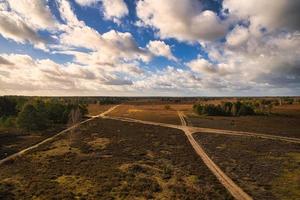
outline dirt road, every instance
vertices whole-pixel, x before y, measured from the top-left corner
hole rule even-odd
[[[204,150],[196,141],[192,135],[192,132],[187,128],[183,129],[182,129],[186,135],[189,141],[196,152],[202,159],[203,161],[220,182],[232,195],[235,199],[240,200],[251,200],[252,198],[246,193],[236,184],[213,162],[205,152]],[[184,114],[182,112],[178,111],[178,115],[181,121],[183,126],[187,126],[187,124],[184,118]]]
[[[106,119],[110,119],[128,122],[140,123],[150,125],[160,126],[178,129],[182,130],[186,135],[189,141],[196,152],[200,156],[204,162],[212,172],[224,186],[232,195],[235,198],[239,200],[251,200],[252,198],[247,194],[226,175],[209,157],[205,152],[202,147],[198,144],[192,135],[193,133],[200,132],[219,134],[235,135],[253,137],[257,137],[276,140],[280,140],[288,142],[300,143],[300,139],[294,138],[285,137],[269,135],[237,131],[233,131],[213,129],[206,128],[192,127],[187,126],[184,114],[178,110],[178,115],[182,124],[183,125],[175,125],[163,123],[152,122],[134,119],[129,118],[117,117],[111,117],[106,115],[119,106],[117,105],[100,114],[92,117],[73,126],[33,146],[27,148],[4,159],[0,160],[0,165],[9,160],[17,157],[48,142],[52,141],[57,137],[79,126],[80,125],[99,117]]]
[[[6,162],[10,160],[14,159],[19,156],[20,156],[25,153],[29,151],[39,147],[40,146],[44,144],[52,141],[59,136],[64,134],[71,130],[76,128],[81,125],[90,121],[96,118],[106,114],[110,112],[116,108],[118,107],[118,105],[113,107],[112,107],[106,111],[96,116],[92,116],[92,117],[88,119],[74,125],[60,132],[55,135],[40,142],[34,145],[20,151],[5,158],[1,160],[0,161],[0,165],[1,165]]]

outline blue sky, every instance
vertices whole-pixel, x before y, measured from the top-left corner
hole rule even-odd
[[[298,15],[294,8],[300,6],[297,0],[287,2],[282,0],[266,3],[256,0],[247,3],[236,0],[135,0],[34,0],[29,2],[25,0],[1,0],[0,5],[0,84],[1,94],[39,95],[139,95],[194,96],[300,95],[300,68],[299,30]]]

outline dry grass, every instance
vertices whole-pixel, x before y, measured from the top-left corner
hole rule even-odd
[[[157,104],[149,105],[150,104],[142,105],[139,104],[135,105],[122,105],[110,113],[110,116],[121,117],[132,118],[141,120],[157,122],[173,124],[180,124],[180,121],[178,117],[177,110],[189,112],[193,111],[192,110],[192,105],[190,104]],[[168,105],[169,107],[167,110],[166,106]]]
[[[89,104],[87,108],[88,110],[89,115],[92,116],[97,115],[107,110],[113,106],[114,105],[109,105],[93,104]]]
[[[95,139],[87,143],[94,149],[97,150],[104,149],[110,142],[111,141],[107,138],[95,138]]]
[[[76,196],[86,195],[91,191],[93,187],[93,183],[89,180],[85,178],[78,176],[72,176],[65,175],[58,177],[56,180],[59,184],[62,187],[73,192]]]

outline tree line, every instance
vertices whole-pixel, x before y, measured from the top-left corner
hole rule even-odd
[[[17,97],[13,97],[5,96],[0,98],[0,125],[3,127],[10,127],[19,128],[27,131],[44,130],[58,124],[67,124],[70,119],[70,115],[75,112],[79,112],[82,117],[87,113],[87,109],[85,104],[74,102],[66,102],[59,99],[43,99],[39,98]]]
[[[269,100],[262,99],[258,100],[243,101],[231,102],[221,102],[223,103],[217,105],[213,104],[208,104],[198,103],[194,104],[193,108],[196,113],[200,115],[219,116],[243,116],[260,114],[261,115],[271,114],[273,106],[280,104],[275,100]]]

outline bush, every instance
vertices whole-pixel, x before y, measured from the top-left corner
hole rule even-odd
[[[171,108],[170,105],[165,105],[165,109],[168,110],[172,109]]]

